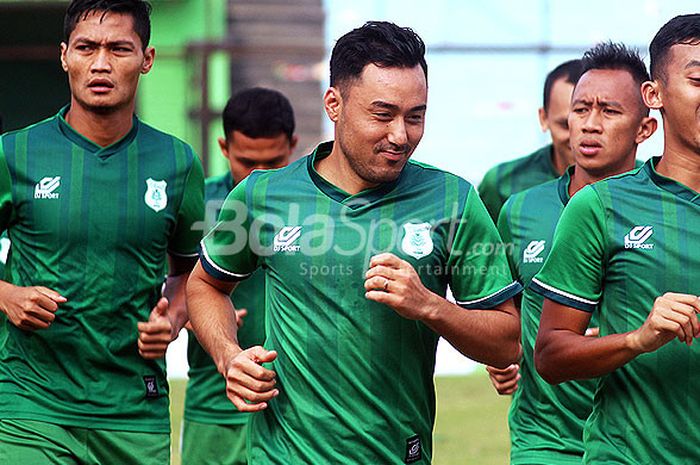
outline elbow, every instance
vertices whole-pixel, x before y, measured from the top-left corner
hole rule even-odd
[[[534,352],[534,362],[537,373],[549,384],[554,385],[566,381],[557,368],[560,364],[547,349],[547,343],[538,338]]]

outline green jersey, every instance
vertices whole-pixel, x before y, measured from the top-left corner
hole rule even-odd
[[[511,465],[523,465],[536,463],[561,464],[580,464],[583,456],[583,428],[592,408],[595,380],[573,381],[553,386],[544,381],[534,369],[534,347],[540,320],[543,297],[527,288],[531,280],[540,269],[551,248],[554,231],[562,211],[569,200],[569,186],[574,167],[570,167],[560,178],[523,191],[510,197],[501,210],[498,227],[504,242],[511,245],[509,260],[513,274],[526,289],[523,293],[521,308],[523,357],[520,366],[521,378],[518,389],[513,397],[509,414],[509,423],[511,439]]]
[[[618,334],[638,329],[645,321],[657,297],[669,291],[697,295],[700,278],[700,200],[698,193],[658,173],[654,168],[659,159],[655,157],[639,169],[586,187],[574,196],[562,215],[556,232],[552,250],[541,271],[532,281],[531,288],[554,301],[583,311],[598,312],[601,335]],[[700,413],[700,379],[695,372],[700,366],[700,347],[697,343],[689,347],[675,339],[655,352],[641,355],[598,380],[592,412],[584,433],[585,449],[584,464],[617,463],[687,465],[700,463],[700,452],[694,439],[700,437],[697,417]]]
[[[192,226],[203,218],[203,175],[199,160],[188,145],[135,119],[128,135],[104,149],[81,136],[64,121],[66,107],[58,115],[22,130],[4,134],[0,139],[0,230],[6,230],[12,243],[5,278],[17,286],[46,286],[67,298],[67,302],[59,305],[54,322],[47,330],[20,331],[5,318],[0,321],[0,418],[37,420],[69,426],[144,432],[169,432],[168,393],[164,360],[145,360],[139,356],[137,322],[147,320],[159,297],[166,272],[166,253],[183,256],[196,255],[201,229]]]
[[[238,411],[225,394],[226,385],[225,380],[218,371],[212,359],[201,346],[194,335],[190,331],[188,342],[189,377],[185,401],[185,419],[208,424],[242,424],[247,422],[250,414]],[[265,282],[263,270],[258,270],[249,278],[239,284],[231,295],[235,308],[249,310],[243,325],[238,331],[239,344],[245,348],[263,344],[265,319],[264,304]],[[214,226],[225,198],[233,188],[234,184],[231,174],[227,174],[207,179],[205,184],[206,218],[207,230]]]
[[[494,222],[497,220],[501,207],[510,196],[526,189],[559,177],[552,164],[553,152],[553,146],[550,144],[526,156],[497,165],[489,170],[484,176],[478,188],[479,193]]]
[[[252,417],[250,427],[249,464],[405,463],[430,464],[432,452],[432,432],[435,409],[433,375],[438,335],[420,322],[402,318],[393,309],[365,298],[364,277],[371,256],[388,251],[411,263],[428,289],[444,296],[449,285],[458,303],[467,309],[491,308],[519,293],[521,287],[512,280],[498,233],[472,186],[456,176],[410,160],[397,180],[351,196],[324,180],[314,169],[314,161],[329,155],[333,143],[325,143],[312,154],[280,170],[255,172],[233,190],[225,202],[218,225],[202,242],[201,262],[205,270],[217,279],[240,280],[262,266],[266,277],[266,348],[279,352],[271,366],[276,372],[280,394],[270,402],[268,408]]]

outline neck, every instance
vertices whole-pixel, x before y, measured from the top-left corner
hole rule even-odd
[[[679,182],[697,192],[700,192],[700,154],[693,152],[684,147],[682,148],[666,142],[664,149],[663,155],[656,167],[658,173]]]
[[[552,152],[551,160],[554,171],[560,176],[563,175],[567,168],[572,164],[573,164],[573,160],[570,155],[568,157],[566,154],[558,153],[556,149],[553,147]]]
[[[124,137],[131,130],[133,123],[133,116],[134,108],[133,104],[129,106],[107,113],[102,113],[91,111],[72,99],[70,108],[65,117],[66,122],[77,132],[89,140],[102,147],[109,146]]]
[[[364,190],[377,186],[374,184],[370,183],[363,179],[357,174],[348,161],[337,140],[333,146],[331,153],[326,157],[320,160],[316,161],[315,166],[317,172],[330,183],[348,193],[354,195]]]
[[[586,186],[610,177],[630,171],[635,168],[635,160],[636,150],[635,153],[629,156],[625,157],[625,162],[618,167],[604,172],[599,172],[587,171],[577,164],[574,169],[569,186],[569,195],[570,197]]]

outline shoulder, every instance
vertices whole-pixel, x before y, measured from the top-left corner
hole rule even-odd
[[[190,165],[198,158],[190,144],[175,136],[158,129],[142,121],[137,119],[137,123],[139,127],[137,138],[140,146],[142,145],[156,149],[168,156],[180,159]]]
[[[651,160],[646,163],[628,172],[613,176],[590,185],[590,191],[600,198],[603,203],[619,195],[627,195],[639,189],[645,189],[651,181],[647,171],[647,163],[651,163]],[[580,191],[573,197],[579,196]]]
[[[516,158],[516,159],[501,163],[493,167],[486,173],[485,177],[499,178],[507,176],[517,176],[524,168],[533,169],[533,163],[545,162],[549,162],[551,151],[551,145],[547,145],[527,155]]]
[[[402,179],[404,183],[409,184],[414,187],[425,185],[429,186],[434,185],[452,185],[457,187],[461,193],[467,193],[475,188],[470,182],[455,174],[428,164],[415,160],[409,160],[402,174]]]

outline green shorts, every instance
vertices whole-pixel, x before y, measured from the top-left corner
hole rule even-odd
[[[246,441],[247,423],[236,425],[223,425],[205,424],[184,419],[183,427],[181,465],[247,465]]]
[[[35,420],[0,420],[0,464],[63,465],[170,465],[170,436],[166,433],[151,433],[116,431],[65,426]]]

